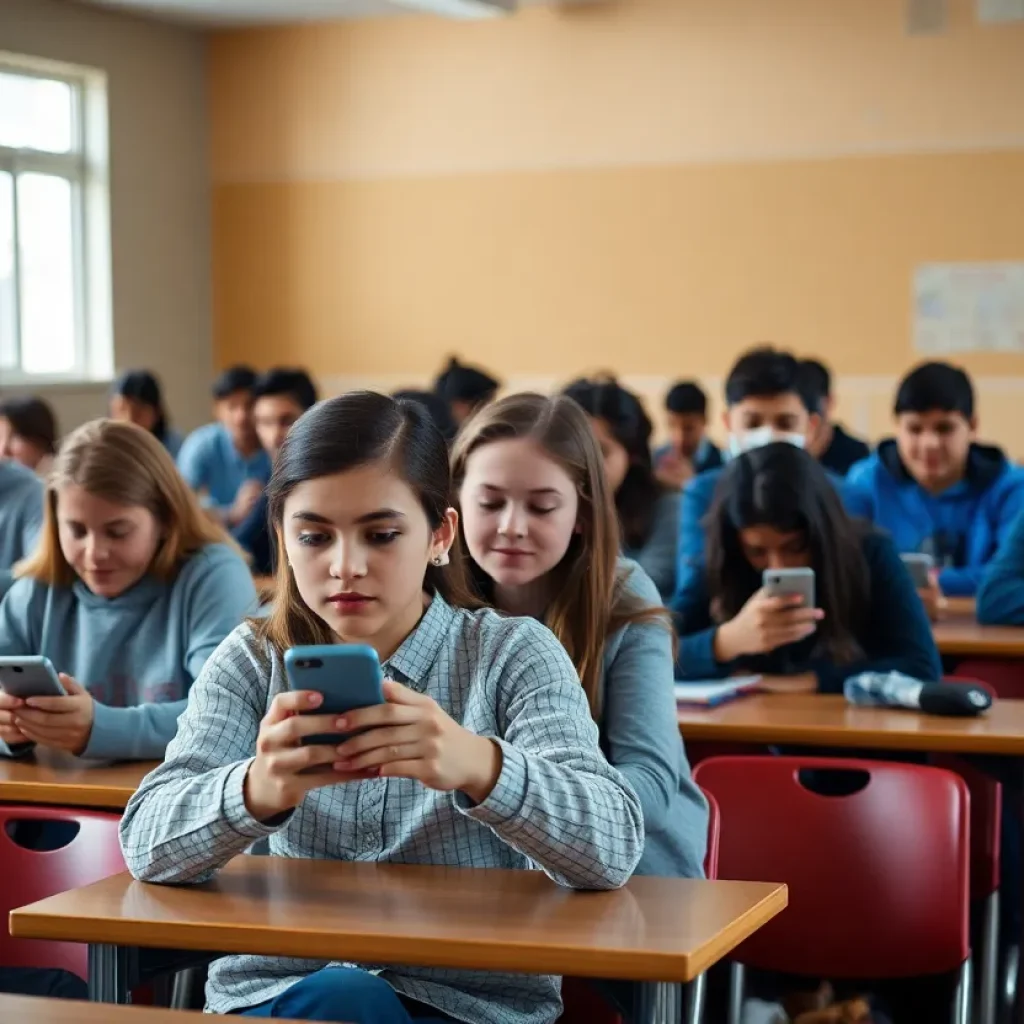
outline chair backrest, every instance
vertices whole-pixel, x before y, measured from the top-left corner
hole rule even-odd
[[[13,939],[9,934],[7,921],[10,911],[58,893],[89,884],[125,870],[118,838],[119,815],[103,812],[50,807],[0,805],[0,877],[4,878],[0,891],[0,964],[5,966],[64,968],[84,978],[88,977],[87,947],[80,944]],[[57,849],[31,849],[22,844],[27,838],[44,839],[40,846],[49,846],[47,833],[70,833],[76,825],[78,829],[66,844]]]
[[[720,839],[720,810],[717,801],[710,792],[704,791],[709,810],[707,844],[704,866],[706,879],[713,880],[718,877]]]
[[[941,769],[904,764],[809,757],[715,758],[701,763],[693,775],[700,786],[714,795],[722,810],[718,876],[729,879],[785,882],[789,888],[789,907],[735,951],[736,960],[758,968],[823,977],[905,977],[958,969],[968,955],[969,796],[962,778]]]

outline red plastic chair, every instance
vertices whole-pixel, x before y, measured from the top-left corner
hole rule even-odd
[[[1024,665],[1020,660],[1000,659],[971,659],[957,663],[955,677],[958,679],[967,680],[984,685],[1001,699],[1024,699]]]
[[[585,978],[565,977],[562,984],[563,1012],[558,1024],[622,1024],[622,1018],[606,999]],[[720,837],[720,816],[718,804],[709,792],[705,792],[709,807],[707,847],[704,864],[705,875],[709,880],[717,878]],[[702,973],[692,984],[689,1019],[698,1023],[702,1016],[705,988],[705,977]]]
[[[961,970],[953,1020],[966,1023],[969,1018],[969,795],[963,779],[943,769],[898,763],[804,757],[711,759],[698,766],[694,778],[719,801],[722,819],[719,871],[723,878],[784,882],[789,886],[789,907],[736,950],[730,997],[730,1023],[737,1024],[742,1004],[742,964],[773,971],[834,978],[898,978]],[[833,797],[819,792],[822,780],[852,779],[863,786]],[[804,771],[813,770],[817,778],[812,791]]]
[[[12,967],[62,968],[88,979],[88,951],[83,944],[14,939],[8,934],[7,919],[10,911],[64,891],[90,884],[126,869],[118,840],[119,815],[109,813],[62,808],[0,805],[0,876],[5,880],[0,892],[0,912],[3,922],[0,932],[0,964]],[[31,850],[18,845],[10,835],[11,827],[16,822],[64,822],[78,824],[78,832],[66,846],[52,851]]]

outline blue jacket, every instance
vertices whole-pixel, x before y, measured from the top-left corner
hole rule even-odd
[[[1024,471],[1012,465],[999,448],[972,444],[964,478],[940,494],[930,494],[913,479],[901,461],[894,439],[881,443],[876,453],[851,468],[846,480],[846,504],[850,514],[865,517],[890,533],[899,553],[922,552],[932,554],[940,570],[939,585],[948,596],[974,596],[987,565],[1005,539],[1019,513],[1024,510]]]
[[[705,536],[704,521],[712,505],[716,487],[726,467],[722,466],[702,473],[691,479],[683,489],[679,513],[679,530],[676,554],[676,570],[675,591],[668,605],[677,617],[683,616],[684,610],[692,608],[703,592],[703,577],[705,562]],[[844,497],[845,481],[829,472],[828,476],[840,494]]]
[[[988,566],[978,590],[976,611],[978,621],[983,624],[992,625],[1024,626],[1024,514],[1020,514]]]
[[[865,535],[861,546],[870,571],[870,610],[860,634],[855,637],[865,656],[854,663],[838,665],[815,653],[815,637],[766,654],[746,657],[722,664],[714,658],[713,643],[717,627],[711,623],[706,582],[701,573],[699,593],[695,591],[681,614],[683,627],[676,675],[683,680],[722,678],[738,673],[790,675],[815,672],[821,693],[841,693],[846,678],[864,671],[898,671],[922,681],[938,681],[942,675],[941,661],[929,622],[909,574],[888,537],[874,532]]]

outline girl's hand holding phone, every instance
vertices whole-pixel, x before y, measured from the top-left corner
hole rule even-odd
[[[387,703],[359,709],[345,714],[342,728],[346,731],[367,730],[351,737],[338,747],[337,767],[348,772],[371,772],[375,775],[416,779],[429,788],[441,791],[461,791],[475,803],[484,801],[495,785],[502,766],[501,750],[497,744],[464,728],[447,715],[432,698],[393,681],[384,681],[384,691]]]
[[[20,730],[16,723],[15,715],[18,709],[24,707],[24,701],[0,690],[0,739],[10,747],[14,747],[29,742],[27,738]]]
[[[78,755],[85,750],[91,734],[94,717],[94,699],[85,688],[69,675],[61,673],[59,678],[66,692],[64,696],[44,696],[21,699],[4,696],[3,708],[14,702],[17,706],[9,712],[15,729],[22,737],[18,742],[32,742]],[[6,741],[8,728],[0,733]]]
[[[432,699],[390,680],[383,683],[387,703],[351,711],[342,716],[309,714],[323,703],[322,695],[313,691],[290,691],[276,695],[259,729],[256,755],[249,768],[245,783],[245,805],[254,818],[264,821],[295,808],[309,790],[328,785],[385,776],[415,778],[432,789],[462,791],[477,804],[487,798],[502,768],[499,746],[466,730],[448,717]],[[305,736],[334,732],[365,731],[337,745],[302,745]]]
[[[731,620],[718,628],[714,642],[715,657],[721,663],[729,662],[740,656],[768,653],[786,645],[798,642],[813,634],[825,613],[820,609],[804,607],[800,595],[770,596],[762,589],[751,596],[737,615]]]

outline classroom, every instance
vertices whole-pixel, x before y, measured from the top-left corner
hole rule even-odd
[[[1024,0],[0,0],[0,1020],[29,1024],[186,1024],[243,1017],[386,1024],[1024,1024],[1024,437]]]

